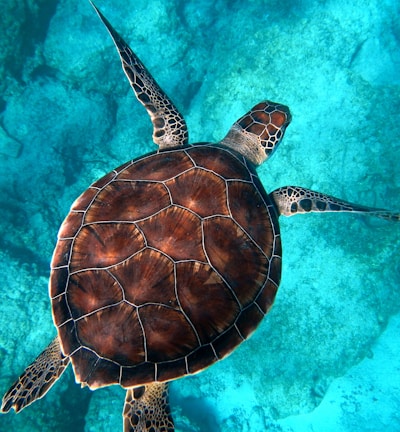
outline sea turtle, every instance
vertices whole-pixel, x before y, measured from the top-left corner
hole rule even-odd
[[[4,396],[1,411],[8,412],[12,407],[17,412],[45,395],[71,361],[77,382],[94,389],[118,383],[127,390],[123,414],[125,431],[173,431],[174,427],[168,403],[168,381],[201,371],[226,356],[251,334],[272,306],[279,284],[281,272],[281,245],[278,217],[310,212],[352,212],[365,213],[385,219],[399,221],[400,214],[358,205],[300,187],[288,186],[266,193],[254,168],[265,161],[278,146],[291,119],[289,109],[284,105],[268,101],[260,102],[236,122],[221,142],[188,144],[188,133],[184,119],[141,62],[97,8],[93,5],[116,45],[125,72],[138,100],[145,106],[153,125],[153,138],[159,150],[124,164],[91,185],[73,204],[58,233],[58,241],[52,258],[49,291],[57,337],[25,371]]]

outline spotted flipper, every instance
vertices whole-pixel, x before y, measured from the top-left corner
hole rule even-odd
[[[153,383],[148,385],[133,389],[128,389],[126,395],[123,413],[124,425],[124,432],[174,432],[174,425],[170,411],[168,399],[168,383]]]
[[[4,396],[2,401],[1,412],[6,413],[12,408],[18,412],[35,401],[43,397],[62,374],[69,363],[69,358],[64,356],[61,351],[58,338],[55,338],[49,345],[24,372],[13,385]]]
[[[158,85],[141,61],[103,15],[92,2],[91,3],[98,15],[110,34],[117,49],[122,63],[122,67],[139,101],[145,108],[149,115],[153,125],[153,140],[161,149],[182,146],[188,143],[188,132],[185,120],[173,103]]]
[[[255,165],[259,165],[265,161],[275,150],[282,139],[286,129],[291,120],[291,115],[288,107],[271,101],[263,101],[254,106],[249,112],[235,122],[224,139],[219,143],[235,150],[244,156]]]
[[[335,197],[324,194],[300,187],[292,186],[287,186],[275,190],[270,195],[274,201],[280,214],[287,216],[291,216],[299,213],[318,212],[343,212],[362,213],[388,220],[400,221],[400,213],[391,212],[383,209],[378,209],[359,205],[344,201]]]

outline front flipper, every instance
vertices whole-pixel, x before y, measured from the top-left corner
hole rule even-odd
[[[1,412],[6,413],[12,408],[18,412],[38,399],[42,398],[62,374],[69,363],[69,357],[66,357],[62,354],[58,338],[57,336],[49,345],[24,372],[12,386],[5,395],[2,401]]]
[[[287,186],[275,190],[270,195],[275,203],[280,215],[291,216],[299,213],[318,212],[348,212],[368,214],[374,216],[387,220],[400,221],[400,213],[390,212],[386,210],[373,208],[347,202],[334,197],[307,189],[301,187],[291,186]]]
[[[186,123],[183,117],[172,102],[159,86],[143,64],[127,44],[93,3],[94,2],[90,2],[110,34],[118,51],[122,63],[122,67],[139,101],[146,109],[151,119],[153,126],[153,141],[162,149],[186,145],[188,141],[188,133]]]
[[[126,395],[123,413],[124,423],[124,432],[174,432],[174,425],[170,411],[168,399],[168,383],[153,383],[139,388],[128,389]]]

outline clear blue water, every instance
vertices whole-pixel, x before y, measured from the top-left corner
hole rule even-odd
[[[221,140],[232,123],[258,101],[268,98],[289,105],[294,118],[277,153],[258,170],[267,191],[286,184],[298,184],[368,205],[400,210],[400,42],[399,5],[397,1],[344,1],[214,1],[98,1],[98,6],[129,42],[187,118],[192,142]],[[353,215],[302,215],[281,221],[284,250],[284,275],[275,306],[253,337],[228,358],[201,374],[174,382],[171,398],[178,432],[265,431],[400,431],[400,266],[399,262],[400,226]],[[95,179],[129,159],[155,148],[151,141],[151,125],[142,107],[137,103],[123,75],[113,44],[88,2],[68,1],[39,1],[29,12],[24,3],[9,1],[2,14],[1,56],[0,135],[0,389],[2,393],[55,335],[46,291],[50,262],[58,228],[74,199]],[[115,387],[94,392],[79,389],[70,370],[43,399],[19,414],[0,415],[0,431],[120,431],[123,391]]]

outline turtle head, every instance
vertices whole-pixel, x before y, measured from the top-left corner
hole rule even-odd
[[[243,155],[248,160],[254,164],[259,165],[265,161],[274,151],[283,137],[284,133],[291,120],[291,115],[288,107],[271,101],[263,101],[254,106],[249,112],[235,122],[224,139],[219,143],[231,148]]]

